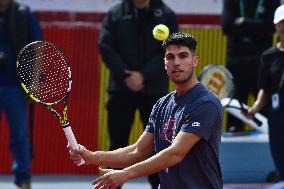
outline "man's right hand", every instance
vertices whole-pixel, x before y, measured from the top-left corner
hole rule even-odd
[[[256,112],[255,113],[254,108],[250,107],[252,108],[249,108],[248,110],[244,115],[246,118],[251,119],[253,118]]]
[[[70,145],[68,143],[67,147],[70,155],[70,158],[76,165],[80,163],[82,158],[83,159],[85,160],[85,164],[87,165],[89,164],[93,164],[94,160],[93,156],[93,152],[88,150],[83,146],[79,144],[77,145],[79,145],[79,149],[72,149]]]

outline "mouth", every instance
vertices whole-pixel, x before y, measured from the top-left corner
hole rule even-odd
[[[182,73],[182,71],[180,70],[173,70],[172,73],[174,74],[178,73]]]

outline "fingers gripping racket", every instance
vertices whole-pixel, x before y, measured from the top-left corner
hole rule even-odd
[[[62,51],[53,44],[45,41],[37,41],[27,45],[22,49],[18,55],[17,60],[17,71],[18,77],[22,87],[32,100],[36,102],[41,104],[52,112],[57,118],[60,122],[70,146],[74,149],[78,149],[79,147],[76,140],[67,117],[67,101],[70,93],[72,81],[71,72],[69,64],[65,56]],[[63,104],[62,116],[54,109],[54,105]],[[78,165],[84,164],[83,158]]]
[[[233,95],[238,93],[237,92],[234,83],[232,74],[223,66],[218,64],[213,64],[206,66],[201,72],[201,73],[199,77],[199,81],[202,83],[215,93],[221,100],[225,98],[229,98],[230,100],[226,103],[225,107],[240,109],[243,114],[247,113],[247,107],[237,99],[234,99],[238,102],[239,106],[231,106],[231,103],[233,99]],[[255,117],[254,116],[252,120],[256,123],[256,124],[259,128],[262,125],[261,121]]]

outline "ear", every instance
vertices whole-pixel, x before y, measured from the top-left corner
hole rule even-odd
[[[164,65],[166,71],[167,69],[166,62],[166,58],[164,56]]]
[[[198,63],[198,56],[195,55],[193,58],[193,67],[197,67]]]

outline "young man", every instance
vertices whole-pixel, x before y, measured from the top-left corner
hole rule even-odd
[[[161,189],[188,189],[192,188],[213,189],[219,189],[223,188],[222,176],[219,161],[219,147],[221,136],[222,112],[222,107],[218,98],[198,81],[195,72],[198,63],[198,59],[195,53],[197,42],[192,36],[184,33],[175,33],[163,42],[163,46],[165,54],[164,60],[165,66],[168,76],[175,84],[175,91],[159,99],[153,108],[146,129],[135,144],[112,151],[99,151],[91,152],[82,146],[79,150],[70,150],[71,158],[75,164],[82,157],[87,163],[116,168],[125,168],[121,170],[111,170],[93,182],[95,189],[102,188],[109,189],[113,189],[131,179],[159,172]],[[155,148],[157,154],[149,158],[147,158]]]
[[[159,24],[163,24],[167,25],[171,33],[178,32],[178,24],[176,14],[161,0],[123,0],[110,9],[105,17],[100,30],[98,46],[104,63],[110,71],[108,91],[109,97],[106,107],[107,111],[107,123],[110,139],[110,150],[115,150],[127,146],[132,124],[134,120],[136,110],[139,110],[141,120],[145,128],[151,111],[151,110],[156,101],[167,93],[169,81],[163,69],[163,53],[161,47],[161,41],[156,40],[152,35],[152,31],[155,26]],[[158,175],[149,175],[149,181],[153,189],[157,189],[159,183]]]

